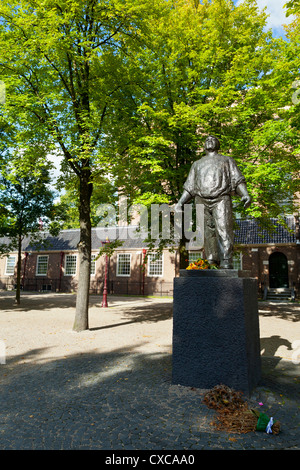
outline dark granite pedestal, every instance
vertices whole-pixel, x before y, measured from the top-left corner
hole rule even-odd
[[[257,283],[256,279],[248,277],[246,272],[234,270],[218,270],[180,270],[180,277],[174,279],[173,336],[173,356],[172,383],[204,389],[211,389],[216,385],[223,384],[249,395],[260,379],[261,370],[257,292]]]

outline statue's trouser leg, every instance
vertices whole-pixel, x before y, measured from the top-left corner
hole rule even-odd
[[[213,215],[212,210],[209,203],[204,205],[204,246],[205,258],[211,263],[219,263],[220,261],[218,250],[218,242],[216,234],[216,230]]]
[[[232,267],[233,244],[234,240],[233,221],[232,208],[232,204],[230,196],[225,196],[218,201],[214,202],[212,212],[214,220],[217,240],[219,250],[221,267]]]

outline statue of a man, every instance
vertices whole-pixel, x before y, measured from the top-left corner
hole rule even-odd
[[[209,136],[205,142],[205,151],[206,155],[199,160],[193,163],[186,181],[184,185],[184,189],[183,193],[175,207],[175,210],[181,210],[184,204],[195,198],[196,204],[201,202],[204,206],[204,245],[205,257],[211,264],[215,264],[224,269],[233,269],[232,261],[234,234],[231,195],[235,193],[240,196],[246,209],[251,203],[251,199],[247,190],[245,179],[238,168],[233,158],[218,153],[220,146],[219,140],[213,136]]]

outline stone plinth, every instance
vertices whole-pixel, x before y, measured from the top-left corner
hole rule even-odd
[[[204,389],[211,389],[216,385],[223,384],[250,395],[251,391],[259,382],[261,370],[260,356],[259,324],[257,294],[257,280],[247,277],[247,273],[234,270],[180,270],[180,277],[174,279],[173,336],[173,360],[172,383]]]

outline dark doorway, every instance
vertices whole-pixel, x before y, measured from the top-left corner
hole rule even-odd
[[[287,257],[283,253],[279,252],[274,252],[276,253],[271,254],[269,258],[269,274],[270,288],[284,288],[289,287],[288,274],[288,268]]]

